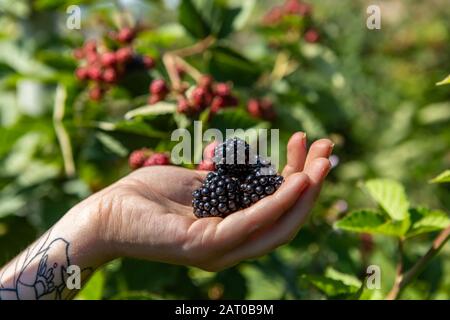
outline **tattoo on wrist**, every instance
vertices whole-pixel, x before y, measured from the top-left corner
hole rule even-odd
[[[29,247],[0,271],[0,300],[26,300],[55,299],[55,300],[72,298],[79,290],[70,290],[67,286],[67,282],[70,276],[67,269],[71,264],[69,253],[70,242],[61,237],[51,238],[51,229],[47,234],[43,236],[35,243]],[[93,268],[84,268],[77,276],[82,278],[91,273]],[[13,274],[5,281],[3,281],[4,274],[12,270],[9,268],[13,268]]]

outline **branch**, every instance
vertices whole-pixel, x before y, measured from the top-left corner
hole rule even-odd
[[[177,65],[182,66],[189,74],[194,80],[198,81],[202,74],[196,69],[185,61],[183,58],[189,56],[202,53],[207,49],[213,44],[214,44],[216,40],[213,36],[209,36],[204,39],[198,42],[191,46],[171,51],[165,53],[162,58],[163,62],[168,74],[171,83],[174,90],[178,92],[182,86],[181,80],[177,70]]]
[[[397,264],[396,271],[396,275],[395,279],[394,284],[391,290],[388,294],[386,298],[388,300],[395,300],[400,292],[400,288],[403,277],[403,256],[404,252],[403,247],[403,240],[401,237],[398,241],[398,248],[399,258]]]
[[[424,256],[417,261],[412,268],[401,276],[399,284],[396,283],[389,294],[388,293],[387,299],[391,298],[395,299],[401,291],[417,277],[423,270],[428,263],[433,259],[446,243],[450,237],[450,225],[440,232],[433,242],[431,247]]]
[[[70,177],[75,174],[75,167],[73,158],[71,142],[70,141],[69,136],[62,122],[64,116],[65,110],[65,102],[67,94],[65,87],[59,83],[56,90],[54,107],[53,118],[53,122],[57,138],[60,145],[64,163],[64,167],[66,176]]]
[[[431,259],[437,254],[447,241],[450,237],[450,224],[448,227],[441,231],[433,242],[432,246],[424,256],[416,262],[416,264],[407,272],[406,272],[400,285],[400,289],[402,289],[410,283],[417,275],[421,273],[421,272]]]
[[[209,36],[189,47],[187,47],[171,51],[170,53],[179,57],[185,57],[193,55],[202,53],[212,45],[215,43],[216,39],[211,36]]]

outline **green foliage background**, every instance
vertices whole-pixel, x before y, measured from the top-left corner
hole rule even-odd
[[[159,58],[163,52],[188,46],[211,34],[219,40],[203,54],[190,57],[189,62],[203,72],[212,73],[218,80],[233,81],[242,105],[237,109],[219,113],[207,126],[223,128],[279,128],[283,146],[294,131],[305,130],[310,140],[326,136],[334,140],[338,164],[333,170],[309,222],[291,243],[256,261],[248,261],[220,273],[209,273],[193,268],[125,259],[111,262],[96,273],[78,297],[84,299],[241,298],[255,299],[384,298],[394,283],[397,255],[397,237],[414,236],[405,243],[404,262],[408,268],[427,251],[438,231],[448,224],[449,185],[428,184],[428,181],[450,166],[450,91],[448,86],[434,86],[450,72],[450,14],[447,1],[376,1],[382,7],[382,30],[366,29],[366,8],[369,2],[345,0],[310,1],[314,6],[314,22],[321,35],[320,43],[308,44],[303,41],[283,42],[283,26],[269,30],[261,27],[262,16],[278,1],[182,1],[178,8],[175,1],[124,1],[131,13],[152,27],[140,34],[136,42],[136,51]],[[76,64],[71,51],[89,37],[117,21],[119,10],[113,1],[77,1],[82,7],[82,31],[65,28],[66,8],[74,1],[58,0],[7,0],[0,3],[0,265],[9,260],[80,200],[127,174],[127,154],[134,149],[146,146],[158,150],[170,150],[170,132],[181,125],[190,128],[190,120],[169,112],[139,114],[128,121],[123,116],[129,111],[146,103],[138,85],[112,90],[101,103],[88,102],[84,88],[72,75]],[[450,299],[450,248],[448,244],[427,266],[417,279],[400,294],[403,299]],[[278,117],[273,123],[256,120],[246,113],[244,105],[248,97],[268,95],[274,100]],[[382,289],[360,292],[365,270],[370,264],[380,265],[382,272]],[[67,165],[55,129],[61,125],[69,137],[76,173],[67,176]],[[412,224],[403,229],[378,227],[389,221],[402,221],[406,217],[416,217]],[[151,71],[147,80],[134,82],[146,88],[148,79],[167,76],[159,59],[157,69]],[[291,71],[282,77],[270,77],[279,61],[286,61]],[[353,231],[374,233],[372,251],[366,252],[360,234]],[[400,195],[393,206],[384,202],[383,192]],[[431,213],[437,220],[430,224],[413,224]],[[62,123],[54,119],[54,109],[63,107],[65,111]],[[386,178],[400,181],[402,186],[390,180],[368,180],[374,178]]]

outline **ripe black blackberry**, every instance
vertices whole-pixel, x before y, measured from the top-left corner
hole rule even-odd
[[[192,195],[193,195],[192,205],[194,209],[194,213],[198,218],[214,216],[223,217],[240,209],[238,193],[239,189],[239,182],[237,178],[226,175],[221,175],[216,172],[210,172],[207,176],[205,181],[200,188],[194,191]]]
[[[256,170],[254,173],[247,176],[240,185],[240,203],[243,209],[244,208],[248,207],[265,197],[274,193],[280,186],[284,180],[282,176],[278,175],[264,175],[258,174],[260,170]]]
[[[235,176],[243,175],[247,174],[250,168],[249,167],[250,151],[250,147],[245,141],[238,138],[227,139],[227,140],[215,147],[213,160],[215,163],[217,170],[220,174],[227,174]]]

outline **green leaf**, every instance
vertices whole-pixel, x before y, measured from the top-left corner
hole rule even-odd
[[[353,297],[359,290],[359,286],[349,285],[340,280],[333,279],[325,276],[311,275],[304,275],[302,278],[310,283],[322,292],[327,296],[331,298],[348,298]]]
[[[23,74],[28,75],[35,78],[39,77],[43,77],[43,78],[51,76],[53,74],[53,70],[44,65],[37,61],[25,51],[21,49],[16,45],[12,42],[8,41],[0,41],[0,63],[6,64],[19,73]]]
[[[362,284],[362,283],[358,278],[353,275],[343,273],[331,267],[328,267],[325,272],[325,276],[331,279],[338,280],[349,286],[354,286],[359,288]]]
[[[97,127],[105,131],[119,131],[132,133],[154,138],[165,138],[169,137],[169,133],[162,131],[156,130],[146,123],[140,120],[134,120],[130,121],[123,121],[115,123],[105,122],[96,122]]]
[[[234,31],[234,23],[241,10],[240,8],[224,8],[222,11],[220,25],[217,32],[215,32],[218,38],[223,38],[227,36]]]
[[[416,236],[417,235],[440,230],[444,229],[450,225],[450,220],[449,216],[445,212],[438,210],[431,210],[424,208],[410,208],[411,226],[406,235],[408,237]]]
[[[105,283],[105,275],[102,269],[101,269],[94,273],[94,274],[80,292],[78,293],[77,298],[85,300],[101,300],[103,295],[103,290]]]
[[[125,157],[128,155],[129,151],[122,143],[110,135],[106,134],[102,132],[98,132],[96,135],[97,139],[104,145],[106,149],[117,155],[121,157]]]
[[[366,188],[371,196],[386,212],[393,220],[402,220],[407,218],[409,203],[403,187],[401,184],[393,180],[383,179],[374,179],[366,182],[365,184]]]
[[[251,128],[259,124],[259,121],[253,118],[245,111],[241,109],[224,109],[215,115],[211,121],[210,127],[220,129],[223,133],[227,129],[239,128],[246,129]]]
[[[279,114],[283,115],[284,113],[284,118],[288,117],[293,120],[296,120],[301,126],[304,131],[307,132],[309,136],[314,137],[322,137],[326,135],[326,131],[322,124],[320,120],[315,117],[313,113],[308,110],[304,105],[297,105],[293,107],[285,110],[284,110]]]
[[[446,78],[441,81],[440,81],[435,84],[439,86],[441,85],[450,84],[450,76],[449,74]]]
[[[176,110],[176,105],[172,103],[162,101],[155,104],[143,106],[130,111],[125,114],[125,119],[129,120],[134,118],[138,116],[142,116],[144,117],[150,115],[157,115],[174,113]]]
[[[384,215],[374,210],[368,209],[354,211],[348,214],[333,225],[337,228],[349,231],[361,233],[380,234],[392,236],[402,236],[406,231],[409,225],[408,220],[400,221],[393,221]]]
[[[431,180],[430,179],[430,183],[446,183],[450,182],[450,170],[446,170]]]
[[[205,38],[207,36],[211,33],[210,27],[205,20],[197,8],[196,8],[191,0],[182,0],[178,10],[179,11],[178,20],[180,24],[184,26],[187,31],[193,36],[199,39]]]
[[[209,63],[209,71],[214,77],[216,79],[220,81],[233,81],[234,84],[243,86],[252,84],[256,81],[260,74],[260,69],[258,65],[248,59],[232,49],[224,46],[212,48],[211,51],[211,57]]]

